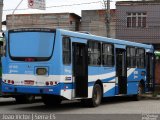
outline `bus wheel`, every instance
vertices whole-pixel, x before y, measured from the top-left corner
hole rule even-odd
[[[57,106],[61,104],[62,100],[59,96],[43,95],[45,96],[42,96],[42,100],[45,105],[49,107],[50,106]]]
[[[16,97],[15,95],[16,103],[31,103],[35,101],[35,96],[33,95],[17,95]]]
[[[85,99],[81,100],[81,103],[86,106],[89,107],[98,107],[96,106],[100,105],[102,98],[102,89],[100,85],[99,84],[95,84],[93,88],[92,98],[90,99]]]

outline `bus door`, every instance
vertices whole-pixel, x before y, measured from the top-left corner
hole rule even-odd
[[[147,54],[146,58],[147,56],[146,63],[146,72],[147,76],[146,74],[147,80],[147,85],[148,91],[153,91],[154,89],[154,68],[155,70],[154,64],[155,66],[154,61],[154,54],[150,53],[147,53]]]
[[[87,60],[88,56],[88,53],[87,44],[83,43],[79,43],[73,42],[72,45],[73,54],[72,58],[73,64],[73,73],[74,83],[75,91],[74,95],[76,98],[83,97],[88,97],[88,58]]]
[[[125,49],[117,48],[116,51],[116,94],[127,94],[127,73],[126,58],[126,53]]]

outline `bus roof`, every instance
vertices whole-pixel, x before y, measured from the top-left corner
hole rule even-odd
[[[98,36],[92,34],[88,34],[84,33],[71,31],[62,29],[58,29],[44,28],[20,28],[18,29],[8,30],[8,32],[11,31],[19,32],[22,31],[54,31],[61,32],[59,33],[63,35],[77,37],[83,39],[88,39],[102,41],[116,44],[125,45],[131,46],[140,47],[147,49],[152,49],[152,50],[154,49],[152,45],[149,45],[140,43],[132,42],[124,40],[122,40],[111,38],[104,37]]]
[[[85,39],[97,40],[102,41],[106,41],[106,42],[118,44],[131,46],[142,47],[148,49],[153,49],[153,47],[154,46],[145,44],[133,42],[122,40],[110,38],[98,36],[92,34],[88,34],[76,32],[65,30],[61,29],[57,29],[57,31],[61,32],[62,35],[71,36],[80,38]]]

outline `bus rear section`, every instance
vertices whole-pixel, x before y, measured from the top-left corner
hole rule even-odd
[[[60,79],[62,79],[60,75],[60,70],[61,68],[60,63],[59,52],[54,52],[54,49],[60,48],[59,47],[61,46],[56,46],[57,48],[54,48],[55,47],[55,30],[45,29],[20,29],[16,30],[9,30],[6,34],[6,53],[4,57],[3,56],[2,61],[4,68],[3,67],[2,82],[2,92],[4,93],[15,94],[27,94],[35,95],[48,94],[52,94],[56,96],[60,96],[60,93],[62,84],[60,83]],[[56,57],[53,57],[53,53],[54,55]]]

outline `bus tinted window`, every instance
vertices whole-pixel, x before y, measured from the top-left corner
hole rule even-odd
[[[145,66],[145,50],[143,49],[138,48],[136,52],[136,59],[137,67],[140,68],[144,68]]]
[[[99,42],[93,41],[89,41],[88,44],[88,64],[91,65],[98,66],[96,65],[101,65],[101,51],[100,53],[101,49],[101,43]]]
[[[104,44],[106,43],[102,44],[102,64],[105,66],[113,66],[114,64],[114,60],[113,57],[114,59],[113,54],[114,54],[113,51],[113,45],[109,44]]]
[[[67,65],[71,63],[71,44],[70,46],[71,42],[69,37],[63,37],[63,64],[66,64]]]
[[[51,57],[53,49],[54,39],[54,33],[48,32],[14,32],[9,34],[9,46],[10,54],[13,60],[21,61],[25,61],[27,57],[28,58],[34,58],[34,60],[38,61],[47,60]]]
[[[127,47],[127,67],[136,67],[136,49],[133,47]]]

